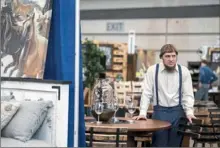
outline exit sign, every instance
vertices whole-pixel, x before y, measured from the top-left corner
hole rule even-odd
[[[124,31],[124,23],[122,22],[107,22],[106,29],[106,31],[111,32],[120,32]]]

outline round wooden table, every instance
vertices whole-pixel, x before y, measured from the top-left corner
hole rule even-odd
[[[131,124],[129,123],[110,124],[107,123],[99,124],[90,121],[95,118],[91,117],[85,117],[85,124],[87,128],[103,128],[120,129],[127,129],[127,147],[136,147],[134,137],[139,136],[141,136],[144,132],[144,134],[149,133],[163,129],[167,129],[171,127],[171,124],[168,122],[157,120],[150,119],[144,120],[138,120],[140,121],[135,120],[135,122]],[[120,116],[119,120],[130,120],[130,118],[121,118]]]

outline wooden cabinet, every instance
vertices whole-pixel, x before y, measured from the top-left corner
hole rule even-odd
[[[190,72],[192,78],[193,88],[197,88],[198,87],[199,75],[199,69],[201,64],[202,63],[198,61],[197,63],[197,61],[193,62],[190,62],[189,60],[188,64],[188,68]]]

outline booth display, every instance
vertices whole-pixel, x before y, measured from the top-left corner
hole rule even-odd
[[[84,56],[83,55],[84,65],[83,67],[84,71],[84,89],[85,105],[90,106],[91,104],[92,97],[92,93],[91,93],[94,87],[94,82],[95,78],[99,78],[97,76],[98,73],[103,72],[103,69],[99,66],[103,67],[105,72],[106,78],[119,79],[125,81],[127,80],[127,48],[128,48],[126,44],[120,43],[101,42],[97,41],[90,41],[87,40],[83,41],[83,48],[82,48]],[[104,54],[104,58],[100,55],[103,53]],[[88,84],[88,81],[91,76],[91,80]]]

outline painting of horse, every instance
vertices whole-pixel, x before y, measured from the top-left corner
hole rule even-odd
[[[1,1],[1,63],[1,77],[23,77],[43,79],[44,70],[47,52],[48,42],[48,37],[50,28],[50,24],[52,12],[52,0],[3,0],[4,2]]]

